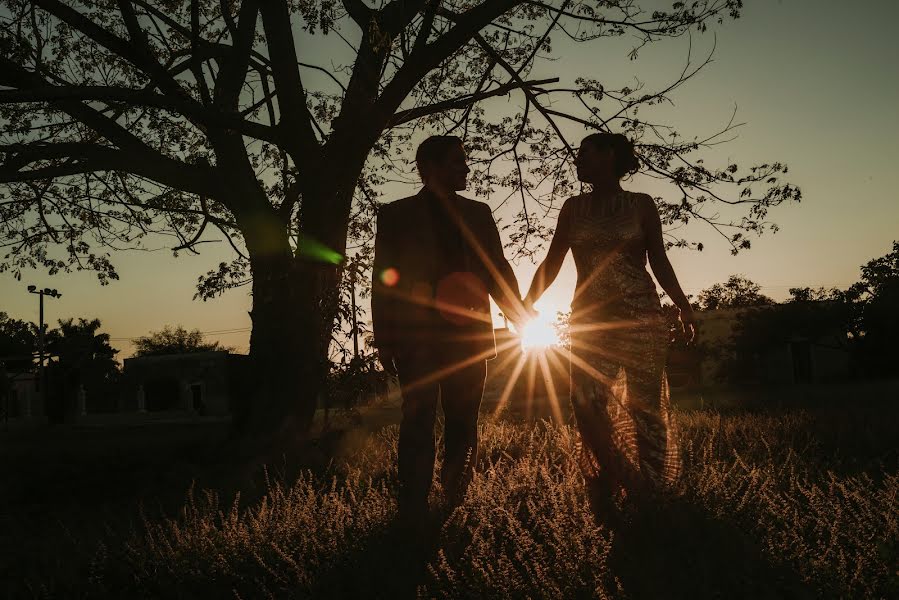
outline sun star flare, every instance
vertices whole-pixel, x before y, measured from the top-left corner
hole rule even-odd
[[[525,350],[543,349],[560,343],[558,333],[553,325],[552,321],[543,312],[527,323],[519,333],[522,347]]]

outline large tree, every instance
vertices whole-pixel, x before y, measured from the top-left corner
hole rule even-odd
[[[552,55],[554,40],[584,44],[583,52],[603,57],[598,45],[609,37],[636,36],[632,57],[646,44],[699,32],[740,14],[741,0],[676,1],[666,10],[643,10],[636,0],[243,0],[64,0],[1,0],[0,5],[0,150],[4,159],[0,172],[0,243],[11,250],[0,261],[0,271],[44,267],[49,270],[92,269],[103,284],[116,277],[110,250],[132,247],[152,232],[174,236],[177,251],[196,251],[214,229],[231,243],[236,257],[200,278],[199,295],[207,299],[234,285],[251,284],[253,301],[250,351],[259,384],[250,425],[257,432],[308,425],[328,369],[328,348],[340,313],[348,262],[366,266],[370,251],[353,249],[370,238],[378,193],[385,181],[410,178],[408,152],[424,131],[459,133],[476,161],[472,190],[483,197],[499,190],[522,203],[510,240],[525,254],[545,231],[538,221],[573,189],[571,127],[621,131],[636,140],[645,173],[674,182],[681,195],[658,205],[669,226],[700,218],[726,237],[735,252],[749,244],[746,234],[766,230],[768,208],[799,197],[798,189],[777,179],[786,168],[775,161],[742,171],[736,165],[706,166],[696,152],[727,137],[732,122],[716,135],[687,138],[638,111],[669,101],[671,92],[692,77],[707,61],[690,62],[659,91],[583,77],[570,82],[531,78],[532,67]],[[512,112],[489,105],[492,98],[517,93],[521,103]],[[716,207],[734,205],[740,214],[724,218]],[[672,236],[671,244],[689,244]]]

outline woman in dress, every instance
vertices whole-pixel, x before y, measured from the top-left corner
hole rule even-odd
[[[653,199],[647,194],[623,190],[619,181],[640,167],[631,142],[621,134],[595,133],[583,139],[575,162],[579,180],[592,186],[592,191],[568,199],[562,207],[547,257],[535,274],[525,301],[529,310],[556,278],[568,250],[572,251],[577,271],[577,287],[572,303],[571,326],[571,375],[572,403],[581,436],[585,471],[593,491],[608,498],[619,488],[672,482],[680,471],[680,462],[668,393],[665,365],[670,335],[654,283],[646,269],[647,258],[656,279],[680,311],[680,319],[690,340],[696,334],[693,313],[666,255],[659,215]]]

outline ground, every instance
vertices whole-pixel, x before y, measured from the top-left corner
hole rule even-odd
[[[224,422],[165,422],[135,426],[76,426],[0,432],[6,482],[0,504],[0,575],[9,597],[415,597],[688,597],[889,597],[899,594],[899,399],[887,387],[862,390],[863,394],[773,394],[769,389],[728,396],[712,394],[680,398],[679,415],[687,471],[677,487],[664,493],[618,498],[613,508],[592,508],[578,466],[578,438],[565,410],[563,423],[522,419],[518,410],[493,419],[490,402],[484,404],[479,472],[463,505],[450,513],[434,489],[431,520],[426,529],[410,535],[396,521],[396,406],[367,407],[356,417],[329,415],[329,429],[270,463],[266,469],[233,453]]]

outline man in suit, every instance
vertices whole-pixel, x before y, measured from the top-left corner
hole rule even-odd
[[[426,515],[435,457],[434,426],[439,395],[445,418],[445,459],[440,477],[450,504],[461,502],[477,459],[477,421],[486,373],[486,360],[496,356],[489,299],[490,295],[513,322],[520,323],[524,315],[517,280],[503,253],[501,240],[489,206],[455,194],[467,188],[468,165],[462,141],[456,136],[432,136],[419,145],[415,160],[425,187],[417,194],[385,205],[379,210],[374,260],[372,308],[374,341],[383,369],[399,378],[403,400],[399,444],[400,512],[408,517],[419,518]]]

